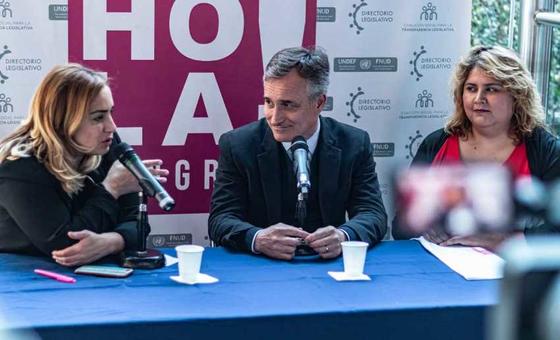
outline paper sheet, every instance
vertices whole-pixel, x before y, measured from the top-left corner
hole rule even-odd
[[[443,247],[428,241],[422,237],[416,239],[421,243],[423,247],[454,271],[468,280],[502,279],[503,275],[503,268],[505,261],[495,254],[481,247],[453,246]]]

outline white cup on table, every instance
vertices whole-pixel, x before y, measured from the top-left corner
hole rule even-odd
[[[175,247],[177,253],[178,261],[179,275],[182,280],[188,282],[195,282],[200,271],[202,256],[204,249],[202,246],[194,245],[182,245]]]
[[[342,249],[344,268],[344,273],[348,276],[359,276],[363,274],[364,267],[368,245],[368,242],[356,241],[346,241],[341,243]]]

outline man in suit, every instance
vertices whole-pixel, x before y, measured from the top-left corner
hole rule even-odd
[[[326,102],[329,72],[328,56],[322,50],[297,47],[282,50],[273,56],[266,68],[264,78],[264,110],[265,118],[224,134],[220,139],[220,156],[212,199],[209,220],[209,235],[216,244],[244,251],[263,254],[278,259],[293,259],[297,246],[308,245],[323,258],[333,258],[341,255],[341,242],[348,240],[361,240],[373,245],[385,236],[387,219],[378,184],[369,136],[365,131],[319,116]],[[291,158],[290,143],[296,136],[304,136],[309,147],[311,187],[307,201],[307,215],[303,224],[299,226],[295,215],[298,190]]]

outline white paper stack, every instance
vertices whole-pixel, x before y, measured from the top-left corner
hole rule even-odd
[[[494,253],[481,247],[455,246],[451,246],[443,247],[428,241],[422,237],[417,239],[427,251],[431,253],[454,271],[468,280],[476,280],[499,279],[503,278],[503,268],[505,261]]]

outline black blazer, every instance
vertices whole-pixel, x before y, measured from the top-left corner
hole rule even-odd
[[[115,158],[109,153],[102,157],[102,162],[96,170],[89,174],[90,179],[86,179],[83,190],[71,197],[63,190],[60,182],[33,156],[21,158],[13,161],[6,160],[0,166],[0,253],[5,252],[51,256],[51,251],[62,249],[77,243],[67,236],[67,232],[85,229],[99,233],[114,231],[123,236],[127,249],[137,249],[136,217],[138,209],[138,198],[136,193],[123,195],[116,201],[100,184],[105,177]],[[113,143],[120,143],[120,138],[115,133]]]
[[[281,190],[278,172],[280,165],[278,146],[266,121],[262,119],[224,134],[220,139],[220,157],[212,196],[209,220],[209,235],[217,244],[240,250],[251,251],[251,243],[256,232],[262,228],[281,222]],[[321,117],[321,129],[317,148],[320,148],[318,163],[319,169],[318,192],[321,217],[325,226],[331,225],[345,229],[352,238],[365,241],[372,245],[383,239],[387,228],[387,218],[380,192],[369,136],[365,131],[338,122],[333,119]],[[347,212],[349,220],[345,221]]]

